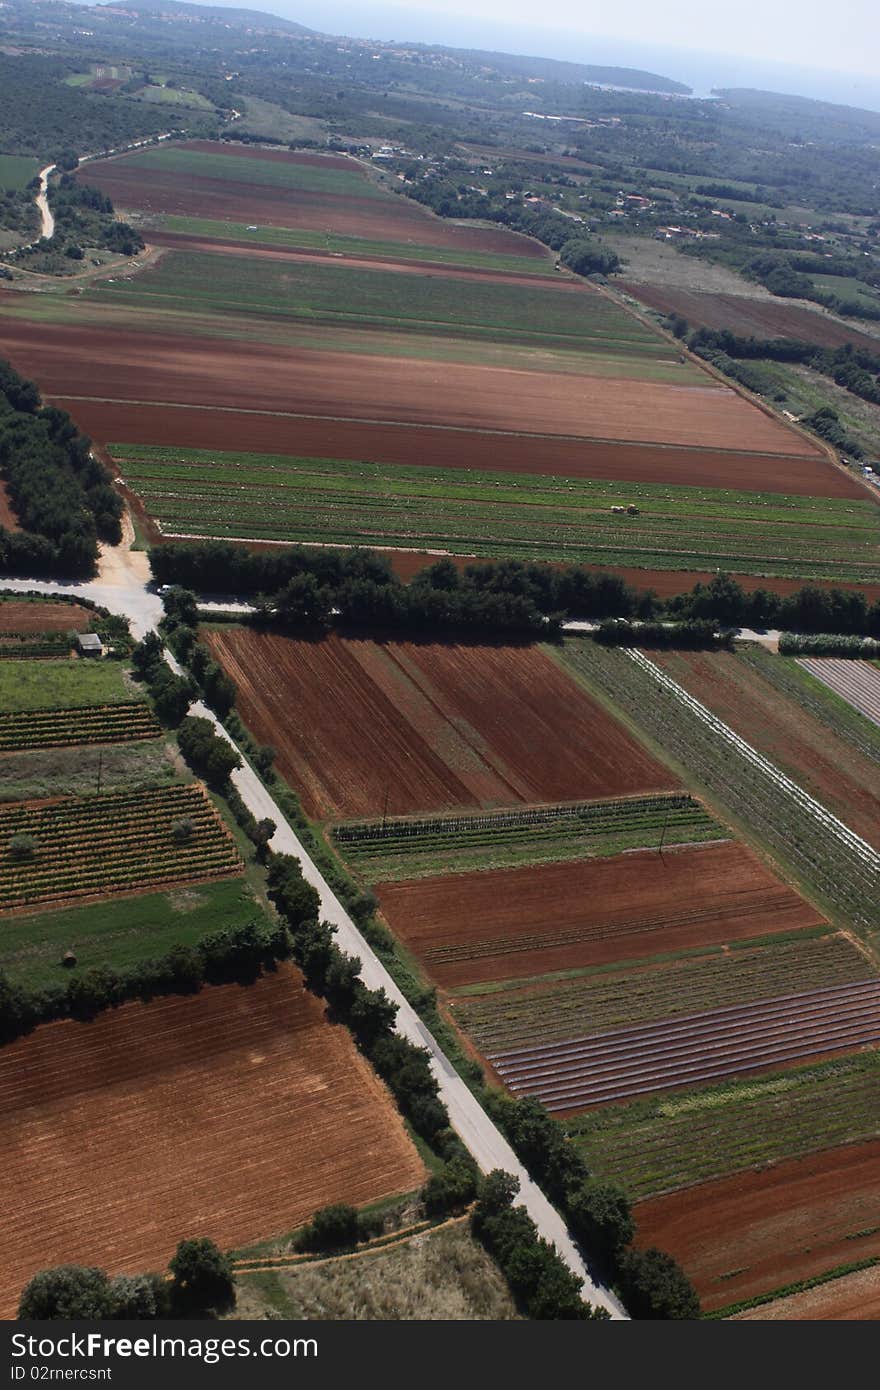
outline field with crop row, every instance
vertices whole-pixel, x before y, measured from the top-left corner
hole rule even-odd
[[[59,633],[49,633],[28,635],[0,632],[0,660],[56,659],[66,657],[71,645],[67,637]]]
[[[567,1122],[568,1129],[596,1174],[622,1183],[633,1198],[638,1198],[684,1187],[707,1179],[859,1139],[880,1137],[880,1053],[875,1049],[750,1080],[733,1081],[680,1094],[647,1098],[625,1105],[593,1110]]]
[[[33,635],[41,636],[51,633],[66,634],[70,631],[94,630],[95,621],[100,621],[96,614],[78,604],[27,597],[23,598],[0,593],[0,630],[3,636],[15,634],[20,636]]]
[[[730,814],[744,824],[813,888],[842,921],[858,927],[869,942],[880,921],[880,880],[860,850],[848,843],[833,824],[817,818],[811,807],[781,787],[778,780],[717,732],[646,667],[621,651],[604,648],[592,641],[568,641],[561,656],[568,669],[583,676],[589,688],[600,691],[642,729]]]
[[[202,450],[146,448],[116,442],[110,448],[122,473],[166,533],[348,544],[419,546],[469,554],[645,566],[660,569],[720,567],[730,571],[861,580],[880,579],[880,514],[870,502],[830,501],[821,508],[813,498],[644,485],[625,486],[585,479],[468,471],[314,458],[225,454]],[[639,505],[640,516],[612,515],[612,506]]]
[[[805,992],[828,985],[860,982],[874,973],[864,959],[843,936],[822,929],[800,931],[794,938],[734,943],[688,957],[639,961],[628,969],[613,966],[544,981],[514,981],[507,985],[470,986],[454,992],[450,1004],[454,1017],[485,1055],[548,1041],[601,1032],[628,1025],[644,1024],[793,992]]]
[[[759,665],[743,659],[738,651],[697,652],[665,651],[652,653],[651,661],[721,720],[872,845],[880,850],[880,757],[867,757],[834,732],[834,725],[808,711],[764,677],[764,670],[788,659],[767,653]]]
[[[0,751],[9,752],[29,749],[84,744],[110,744],[158,737],[163,730],[150,709],[144,701],[132,701],[127,703],[79,707],[66,709],[0,712]]]
[[[831,729],[836,737],[843,739],[860,754],[874,763],[880,764],[880,730],[833,690],[799,660],[770,653],[762,646],[752,643],[741,643],[738,649],[740,660],[755,669],[763,679],[792,701]]]
[[[328,1026],[322,1006],[290,965],[284,965],[251,986],[206,987],[195,997],[174,996],[106,1011],[87,1026],[74,1022],[53,1023],[0,1050],[0,1162],[6,1183],[5,1215],[0,1240],[0,1315],[14,1318],[21,1287],[39,1269],[64,1263],[96,1264],[114,1274],[164,1268],[182,1236],[208,1237],[229,1250],[292,1231],[326,1203],[365,1204],[415,1190],[426,1172],[389,1095],[344,1028]]]
[[[697,802],[687,795],[671,794],[667,796],[569,804],[472,816],[387,820],[336,826],[332,834],[342,854],[366,882],[389,881],[446,873],[612,855],[630,849],[725,839],[727,831]]]
[[[777,996],[753,1003],[567,1041],[490,1054],[495,1070],[514,1094],[536,1097],[550,1112],[564,1112],[789,1064],[803,1059],[880,1042],[880,981],[875,979],[827,987],[803,994]]]
[[[869,661],[828,658],[803,658],[798,661],[801,666],[874,723],[880,726],[880,667]]]
[[[199,784],[180,785],[131,792],[0,806],[0,907],[8,909],[45,902],[140,889],[164,882],[186,882],[239,873],[243,869],[234,843]],[[15,836],[28,836],[32,842],[31,856],[18,861],[9,850]],[[191,823],[187,833],[177,837],[176,826],[181,820]]]
[[[225,316],[243,313],[280,315],[290,319],[398,328],[435,333],[444,328],[494,341],[513,341],[548,347],[594,346],[615,354],[669,360],[677,356],[668,343],[609,299],[576,282],[519,283],[513,278],[470,277],[466,283],[442,272],[396,271],[362,265],[352,267],[331,262],[209,254],[180,250],[167,253],[159,263],[131,278],[101,283],[87,292],[89,298],[122,301],[133,306],[186,303]]]

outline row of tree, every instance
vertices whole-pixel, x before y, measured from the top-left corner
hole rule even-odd
[[[150,1320],[174,1318],[203,1318],[229,1312],[235,1305],[235,1285],[231,1262],[210,1239],[200,1237],[180,1242],[165,1274],[120,1275],[109,1277],[103,1269],[73,1265],[59,1266],[41,1271],[30,1280],[21,1296],[17,1317],[23,1320],[67,1320],[90,1321],[123,1320]]]
[[[734,359],[761,359],[805,365],[827,376],[853,394],[874,404],[880,404],[880,354],[849,343],[837,348],[824,347],[787,337],[767,339],[735,334],[729,330],[717,330],[701,327],[691,333],[687,341],[692,351],[708,359],[719,353]]]
[[[49,573],[74,578],[91,577],[96,569],[98,539],[115,544],[121,540],[122,498],[114,491],[108,471],[92,456],[90,441],[79,433],[67,413],[54,407],[41,407],[37,386],[19,376],[8,363],[0,361],[0,473],[6,481],[10,499],[25,535],[0,529],[0,565],[7,572],[32,574]]]

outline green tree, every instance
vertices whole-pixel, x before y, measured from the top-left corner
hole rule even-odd
[[[114,1316],[114,1302],[109,1281],[105,1272],[99,1268],[68,1265],[46,1269],[36,1274],[25,1287],[19,1303],[18,1316],[20,1320],[104,1320]]]
[[[235,1306],[235,1288],[231,1262],[210,1239],[202,1237],[181,1241],[169,1265],[172,1278],[170,1293],[172,1306],[180,1316],[201,1316],[212,1312],[217,1314],[230,1311]]]

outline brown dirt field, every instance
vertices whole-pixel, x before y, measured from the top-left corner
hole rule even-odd
[[[833,348],[849,343],[876,353],[880,352],[880,339],[818,312],[782,300],[760,299],[730,294],[701,292],[624,281],[615,281],[616,286],[657,311],[665,314],[680,313],[693,328],[703,326],[715,330],[728,329],[738,335],[765,338],[785,337]]]
[[[227,1249],[292,1230],[320,1206],[341,1200],[360,1205],[420,1185],[425,1170],[385,1089],[355,1048],[346,1029],[326,1023],[320,1003],[303,988],[297,972],[287,964],[251,987],[207,987],[195,998],[170,997],[106,1012],[88,1026],[69,1021],[49,1025],[0,1050],[0,1153],[6,1185],[6,1214],[0,1238],[0,1316],[14,1317],[20,1288],[40,1268],[68,1262],[105,1267],[112,1274],[162,1269],[181,1238],[206,1235]]]
[[[744,660],[733,652],[650,652],[651,659],[731,727],[849,825],[858,834],[880,849],[880,767],[834,733],[833,728],[778,691]]]
[[[563,278],[556,280],[541,274],[498,270],[483,270],[428,260],[395,260],[379,256],[353,256],[318,250],[287,248],[257,242],[208,238],[151,229],[148,234],[150,244],[172,249],[242,256],[250,260],[271,260],[309,263],[330,261],[337,266],[361,268],[421,276],[426,270],[442,272],[443,278],[485,282],[501,282],[533,288],[537,285],[549,291],[578,292],[588,287]]]
[[[383,913],[394,931],[424,964],[432,978],[445,987],[528,976],[618,961],[820,925],[824,920],[800,895],[776,878],[750,850],[734,841],[664,853],[641,851],[609,858],[424,878],[381,885],[376,888]]]
[[[372,421],[493,430],[722,449],[734,440],[743,450],[778,457],[776,472],[802,473],[803,463],[783,465],[784,456],[807,457],[811,446],[728,388],[717,385],[679,387],[645,381],[602,379],[489,366],[389,358],[176,335],[142,334],[56,324],[29,324],[18,320],[6,322],[4,349],[15,366],[51,396],[241,408]],[[835,471],[817,449],[811,452],[821,479],[836,487]],[[745,486],[737,471],[736,486]]]
[[[780,1299],[734,1316],[733,1320],[763,1321],[778,1320],[792,1321],[821,1320],[880,1320],[880,1266],[840,1277],[818,1287]]]
[[[713,1311],[823,1273],[838,1266],[880,1254],[880,1140],[828,1150],[754,1171],[705,1183],[637,1204],[638,1245],[655,1245],[677,1257],[697,1288],[705,1311]]]
[[[94,622],[94,614],[77,604],[45,602],[31,602],[0,596],[0,631],[18,633],[24,635],[47,632],[86,631]]]
[[[502,806],[670,789],[678,783],[537,646],[442,645],[331,637],[311,642],[230,626],[205,633],[206,644],[238,685],[241,715],[258,740],[277,749],[276,766],[302,795],[307,812],[315,816],[357,817],[383,813],[397,814],[462,806]]]
[[[406,197],[378,197],[365,191],[364,196],[273,187],[262,184],[149,168],[135,158],[90,162],[84,180],[109,195],[117,208],[149,214],[182,215],[243,223],[311,230],[352,236],[522,257],[524,261],[546,259],[546,249],[536,242],[504,231],[463,226],[442,220]],[[208,145],[206,152],[252,157],[251,151]],[[325,157],[282,157],[282,162],[325,165]],[[334,160],[335,167],[360,170],[353,160]]]
[[[0,526],[11,532],[15,532],[21,529],[9,497],[7,483],[0,478]]]

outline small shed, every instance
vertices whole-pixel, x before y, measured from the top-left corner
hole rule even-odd
[[[81,633],[77,635],[77,648],[81,655],[85,657],[101,657],[103,654],[103,644],[101,639],[97,633]]]

